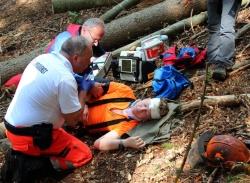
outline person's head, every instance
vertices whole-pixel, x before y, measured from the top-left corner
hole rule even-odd
[[[98,18],[92,18],[88,19],[83,23],[81,31],[81,36],[82,36],[88,39],[93,45],[97,45],[101,39],[102,39],[105,33],[105,26],[103,20],[102,20]]]
[[[168,110],[168,107],[167,100],[158,98],[146,98],[148,99],[138,100],[137,100],[131,108],[133,113],[136,117],[136,118],[142,120],[140,121],[145,121],[151,119],[158,119],[167,114]]]
[[[85,38],[81,36],[75,36],[77,37],[72,37],[66,40],[62,46],[61,49],[61,53],[70,61],[74,72],[77,73],[82,73],[88,68],[90,63],[90,59],[92,56],[92,47],[90,42]]]

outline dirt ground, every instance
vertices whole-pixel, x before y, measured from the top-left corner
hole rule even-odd
[[[170,140],[164,143],[152,145],[137,151],[134,150],[105,152],[100,152],[93,150],[94,157],[91,163],[79,169],[59,180],[52,178],[46,178],[40,181],[42,183],[64,182],[71,183],[85,182],[96,183],[111,183],[116,182],[123,183],[130,182],[137,183],[148,182],[152,183],[159,182],[169,183],[173,181],[174,176],[177,169],[181,164],[187,143],[192,130],[193,124],[197,116],[197,110],[194,110],[177,116],[182,123],[174,130]],[[4,61],[29,52],[49,42],[50,39],[64,29],[67,24],[72,21],[73,17],[68,13],[52,14],[51,5],[51,1],[47,0],[0,0],[0,61]],[[227,107],[213,106],[215,107],[207,106],[202,110],[201,117],[201,122],[196,136],[209,129],[215,129],[218,133],[231,134],[241,139],[250,139],[250,100],[242,97],[243,105]],[[250,73],[248,68],[238,72],[231,76],[223,83],[210,80],[208,81],[207,95],[218,95],[250,93]],[[181,177],[181,182],[207,182],[210,175],[213,169],[204,166],[190,171],[184,172]],[[236,59],[236,64],[246,60],[250,60],[250,30],[237,40]],[[193,83],[195,87],[185,89],[178,101],[185,102],[200,98],[203,88],[203,80],[198,80]],[[234,175],[224,170],[220,170],[215,179],[215,182],[250,182],[250,176],[243,174]],[[180,46],[190,44],[190,37],[205,29],[205,26],[199,26],[193,30],[188,30],[174,38],[172,44],[176,44]],[[98,8],[80,11],[79,16],[82,21],[89,17],[98,17],[111,7]],[[236,28],[238,29],[247,23],[250,23],[250,7],[242,10],[238,15]],[[123,12],[118,16],[122,16],[161,1],[159,0],[145,0],[135,7]],[[189,77],[196,77],[204,72],[204,66],[200,66],[202,67],[189,69],[186,73]],[[207,31],[193,40],[198,46],[205,47],[207,40]],[[0,119],[2,120],[11,99],[1,101],[0,112]],[[151,88],[136,93],[137,96],[152,96]],[[81,139],[86,140],[91,145],[93,141],[90,137],[85,136]],[[138,84],[130,85],[135,89],[141,86]]]

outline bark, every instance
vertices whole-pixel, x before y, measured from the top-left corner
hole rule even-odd
[[[93,8],[103,6],[107,6],[111,5],[116,4],[122,1],[123,0],[76,0],[72,1],[66,0],[52,0],[52,9],[53,13],[59,13],[69,11],[74,11],[84,9]]]
[[[13,59],[2,62],[0,62],[0,76],[2,84],[10,78],[10,77],[19,73],[22,73],[24,69],[30,62],[33,59],[37,56],[45,52],[43,47],[30,52],[29,54],[26,54]]]
[[[101,16],[100,18],[104,20],[105,23],[109,22],[115,18],[122,10],[127,9],[139,3],[142,0],[124,0],[119,4],[118,4],[108,11]]]
[[[239,99],[242,97],[250,97],[250,94],[242,94],[238,96],[234,95],[216,96],[206,96],[204,101],[204,105],[210,105],[229,106],[233,106],[238,105],[242,103],[242,100]],[[185,112],[193,110],[198,108],[200,104],[201,101],[199,100],[192,100],[194,101],[183,103],[181,104],[180,109],[183,112]]]
[[[201,24],[205,22],[207,18],[207,13],[205,12],[203,12],[198,15],[196,15],[190,18],[188,18],[173,24],[165,28],[155,32],[142,38],[135,41],[114,51],[112,52],[113,56],[118,56],[122,50],[131,50],[132,48],[140,46],[141,41],[158,34],[172,36],[170,35],[175,35],[178,33],[182,32],[182,31],[191,27],[191,22],[193,27],[194,26]]]
[[[170,24],[177,21],[181,20],[189,16],[192,9],[194,9],[194,14],[196,14],[206,10],[206,0],[193,0],[191,4],[190,1],[184,0],[177,1],[175,0],[168,0],[163,2],[142,10],[126,16],[122,17],[111,22],[106,26],[106,31],[107,33],[111,32],[113,34],[106,34],[103,40],[102,39],[102,44],[105,49],[113,49],[130,42],[134,40],[140,36],[147,34],[153,31],[158,30],[165,26],[166,24]]]

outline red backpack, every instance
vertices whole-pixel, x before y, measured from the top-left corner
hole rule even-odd
[[[172,65],[180,69],[184,69],[189,67],[197,65],[202,64],[206,57],[206,55],[207,49],[202,49],[195,46],[180,48],[178,51],[176,45],[172,47],[171,47],[161,54],[160,58],[162,59],[164,65]]]

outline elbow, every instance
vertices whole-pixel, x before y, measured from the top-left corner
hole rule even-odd
[[[98,140],[97,139],[94,143],[94,148],[100,150],[101,150],[100,147],[100,141]]]

